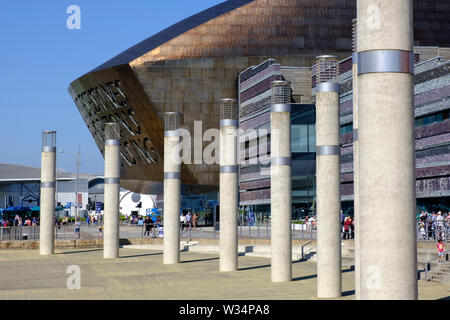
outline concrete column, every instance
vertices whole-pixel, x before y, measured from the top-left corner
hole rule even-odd
[[[237,158],[237,108],[235,99],[221,99],[221,106],[220,137],[220,271],[226,272],[229,271],[236,271],[238,268],[238,243],[237,230],[238,208],[238,193]]]
[[[361,282],[360,299],[397,299],[412,300],[418,298],[417,277],[417,252],[415,219],[416,207],[415,180],[415,158],[413,80],[414,57],[412,52],[413,48],[413,0],[398,1],[386,0],[359,0],[357,8],[358,20],[357,32],[358,68],[359,171],[360,245],[360,276]]]
[[[105,151],[104,156],[105,160],[104,187],[104,258],[110,259],[119,257],[119,204],[120,182],[120,126],[116,123],[107,123],[105,126]]]
[[[339,86],[337,81],[339,74],[337,56],[319,56],[318,61],[318,66],[316,102],[316,176],[317,210],[318,229],[317,252],[318,298],[332,298],[341,296],[342,292],[341,277],[341,264],[340,189],[340,130],[339,107]]]
[[[353,36],[352,73],[353,109],[353,170],[354,180],[353,178],[354,186],[354,224],[355,228],[354,232],[355,276],[355,299],[360,300],[360,249],[359,242],[360,238],[359,233],[359,181],[359,161],[358,154],[359,150],[358,129],[358,90],[357,79],[358,81],[357,72],[357,32],[356,28],[357,24],[357,19],[353,19]]]
[[[291,228],[292,211],[291,186],[291,127],[290,112],[291,108],[290,101],[291,96],[290,87],[290,82],[286,81],[274,81],[272,84],[272,108],[270,117],[271,121],[271,278],[272,282],[282,282],[291,281],[292,277],[292,251]]]
[[[40,255],[50,255],[54,253],[55,211],[55,201],[56,151],[56,131],[46,131],[42,133],[41,173],[40,196]]]
[[[168,112],[164,114],[165,125],[164,142],[164,217],[163,260],[164,264],[176,264],[180,262],[180,176],[181,164],[177,155],[177,147],[180,135],[178,131],[181,114],[173,112]]]

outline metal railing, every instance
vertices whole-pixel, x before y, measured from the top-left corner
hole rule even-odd
[[[103,238],[103,222],[98,220],[95,224],[93,223],[80,222],[80,233],[75,232],[76,224],[72,223],[55,225],[55,239],[88,239]],[[243,239],[271,239],[271,225],[270,220],[251,222],[240,219],[238,222],[238,238]],[[38,224],[37,226],[16,226],[0,227],[0,241],[5,240],[39,240],[39,232],[40,228]],[[419,222],[417,225],[417,241],[432,241],[436,242],[440,239],[444,244],[448,242],[449,232],[449,225],[446,223],[440,225],[424,223],[424,229]],[[148,234],[146,230],[145,224],[131,224],[122,220],[120,223],[119,234],[120,238],[133,238],[158,237],[159,229],[158,231],[159,224],[153,224]],[[180,238],[185,239],[210,238],[217,239],[220,235],[220,226],[207,226],[197,223],[196,228],[191,224],[188,228],[180,226]],[[292,239],[312,240],[317,238],[317,224],[291,224],[291,235]],[[347,233],[342,232],[342,238],[352,239],[352,229]]]
[[[271,224],[268,220],[267,222],[242,223],[238,222],[238,239],[271,239]],[[216,239],[220,237],[220,225],[205,227],[204,226],[193,228],[192,225],[187,227],[180,225],[180,239],[189,241],[192,239]],[[291,224],[291,239],[300,239],[313,240],[317,239],[317,227],[303,224]]]
[[[0,227],[0,241],[3,240],[35,240],[39,239],[39,226],[9,226],[7,227]]]
[[[439,258],[440,257],[439,255],[434,257],[425,263],[425,280],[428,281],[428,271],[431,271],[431,267],[430,263],[435,260]],[[445,257],[445,261],[448,261],[449,259],[449,255],[450,249],[445,251],[444,250],[443,254]]]

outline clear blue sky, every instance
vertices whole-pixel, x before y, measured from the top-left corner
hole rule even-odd
[[[0,82],[1,137],[0,154],[0,163],[8,163],[40,167],[41,134],[42,130],[57,130],[57,149],[74,154],[79,144],[81,147],[81,172],[103,174],[103,159],[67,90],[70,82],[133,45],[177,22],[210,7],[223,2],[223,0],[167,0],[163,1],[151,0],[43,0],[39,1],[21,0],[2,1],[0,12],[0,57],[1,61]],[[81,9],[81,30],[69,30],[66,26],[66,20],[70,15],[65,12],[69,5],[78,5]],[[75,156],[70,154],[58,154],[58,167],[70,172],[75,172]]]

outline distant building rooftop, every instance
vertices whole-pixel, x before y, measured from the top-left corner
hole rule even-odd
[[[41,177],[41,169],[36,167],[27,166],[14,164],[10,164],[0,163],[0,182],[20,182],[25,181],[29,182],[36,181],[40,181]],[[70,173],[65,172],[61,170],[57,170],[57,178],[59,181],[64,180],[68,181],[75,179],[75,175]],[[79,179],[90,179],[94,177],[94,175],[84,174],[79,174]]]

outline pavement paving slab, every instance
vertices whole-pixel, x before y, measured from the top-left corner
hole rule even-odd
[[[239,270],[234,272],[219,272],[219,255],[215,253],[181,252],[181,263],[176,265],[164,265],[162,251],[121,247],[119,259],[103,259],[103,249],[57,249],[53,256],[40,256],[38,250],[0,250],[0,300],[26,300],[30,299],[59,300],[75,300],[79,299],[96,300],[114,299],[127,300],[300,300],[315,300],[317,287],[316,263],[312,261],[293,261],[293,281],[282,283],[270,283],[270,258],[250,256],[239,256]],[[450,299],[449,287],[439,283],[419,281],[419,299]],[[343,266],[342,273],[343,296],[339,300],[354,300],[354,270]],[[79,266],[81,278],[80,289],[69,289],[66,284],[73,273],[67,271],[70,266]]]

